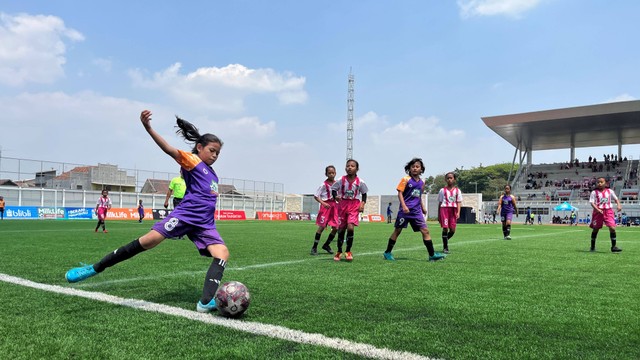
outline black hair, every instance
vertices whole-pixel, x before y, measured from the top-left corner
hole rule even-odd
[[[178,131],[177,129],[176,133],[184,138],[188,142],[195,143],[191,153],[197,154],[197,144],[199,144],[203,147],[210,143],[219,143],[222,147],[223,143],[222,140],[214,134],[207,133],[200,136],[199,130],[192,124],[176,115],[177,125]]]
[[[348,159],[346,162],[347,165],[350,162],[354,162],[356,165],[356,170],[359,170],[359,165],[358,161],[357,161],[353,159]]]
[[[335,172],[336,168],[332,165],[330,165],[326,167],[325,170],[325,174],[326,176],[330,168],[334,169]]]
[[[454,180],[457,180],[457,176],[455,172],[447,172],[445,175],[445,180],[446,178],[450,173],[453,176]]]
[[[410,172],[411,167],[416,163],[419,162],[421,166],[421,170],[420,174],[423,174],[425,171],[425,166],[421,158],[414,158],[408,162],[404,167],[405,173],[409,174]]]

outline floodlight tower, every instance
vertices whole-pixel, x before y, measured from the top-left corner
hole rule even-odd
[[[348,78],[348,99],[347,130],[347,151],[346,156],[347,160],[352,159],[353,157],[353,143],[354,121],[354,117],[353,113],[354,109],[354,85],[355,81],[350,67],[350,72]]]

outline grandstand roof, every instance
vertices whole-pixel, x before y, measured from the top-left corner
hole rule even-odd
[[[544,150],[634,144],[640,144],[640,101],[628,101],[549,110],[499,116],[481,117],[486,125],[516,148],[522,151]]]

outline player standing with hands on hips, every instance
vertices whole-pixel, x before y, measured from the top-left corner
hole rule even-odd
[[[209,133],[201,135],[196,127],[190,123],[177,117],[177,133],[195,145],[190,153],[174,148],[151,127],[151,111],[143,110],[140,119],[145,129],[158,146],[181,166],[181,171],[188,190],[182,202],[163,220],[156,223],[148,233],[108,254],[95,264],[71,269],[66,274],[66,279],[72,283],[84,280],[101,272],[146,250],[152,249],[166,239],[187,235],[197,248],[201,255],[214,258],[205,276],[202,296],[196,307],[197,312],[210,312],[216,310],[214,295],[220,283],[229,255],[227,247],[217,231],[214,216],[218,194],[218,177],[211,165],[218,159],[223,143],[217,136]]]
[[[613,191],[606,187],[606,180],[601,177],[597,179],[596,186],[597,188],[591,192],[589,201],[593,209],[592,220],[589,226],[592,228],[590,252],[595,252],[595,245],[597,236],[600,229],[605,225],[609,228],[609,231],[611,243],[611,252],[616,253],[623,251],[616,246],[615,214],[612,208],[612,199],[617,203],[617,212],[621,212],[622,208],[619,200]]]

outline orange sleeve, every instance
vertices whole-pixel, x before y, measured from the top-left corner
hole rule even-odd
[[[409,176],[404,176],[400,181],[397,187],[397,191],[404,192],[405,189],[408,182],[410,178]]]
[[[176,161],[180,166],[188,171],[190,171],[198,165],[198,164],[203,161],[195,154],[181,150],[178,150],[179,155]]]

